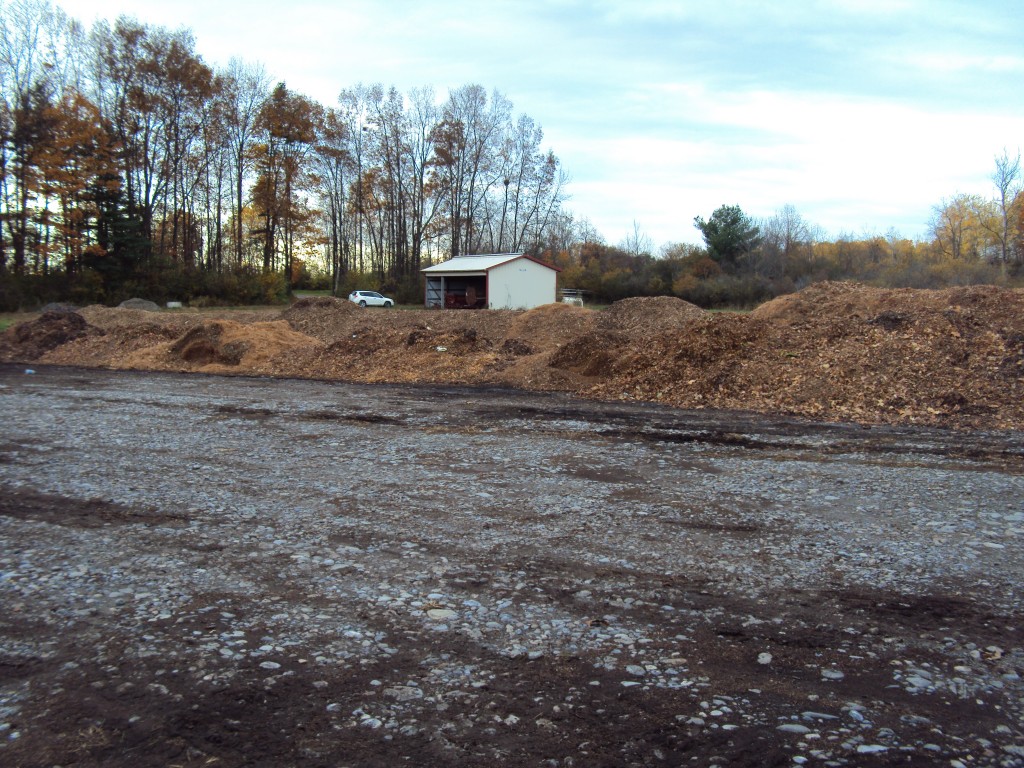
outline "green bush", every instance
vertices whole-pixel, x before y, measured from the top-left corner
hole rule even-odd
[[[921,261],[912,261],[905,264],[891,265],[880,271],[872,282],[882,287],[932,289],[939,289],[954,286],[961,286],[985,284],[999,285],[1007,284],[999,266],[980,261],[968,262],[947,261],[936,263],[929,263]]]
[[[69,279],[70,289],[66,295],[66,299],[77,306],[86,306],[92,304],[103,304],[106,299],[106,292],[102,275],[95,270],[86,268],[80,271]]]
[[[261,291],[262,300],[256,303],[267,304],[274,304],[287,303],[288,297],[288,285],[284,275],[271,272],[273,273],[263,273],[259,276],[258,280]]]
[[[750,274],[733,274],[723,273],[703,280],[677,280],[674,286],[678,297],[704,308],[750,308],[791,290],[793,286],[790,281],[783,279],[776,281]]]
[[[399,282],[387,290],[398,304],[423,305],[425,300],[425,282],[423,278],[419,276],[410,276]]]

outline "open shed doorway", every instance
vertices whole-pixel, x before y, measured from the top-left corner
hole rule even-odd
[[[428,306],[441,307],[452,309],[466,308],[470,309],[487,308],[487,278],[485,274],[479,276],[448,276],[428,278],[427,290]]]

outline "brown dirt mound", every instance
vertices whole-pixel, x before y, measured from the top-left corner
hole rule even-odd
[[[49,311],[43,313],[39,318],[20,324],[9,329],[4,333],[2,340],[3,345],[11,350],[16,350],[20,358],[26,360],[38,360],[47,353],[77,339],[105,335],[103,330],[89,324],[83,316],[75,312],[59,311]]]
[[[39,361],[49,364],[107,367],[118,367],[118,361],[136,350],[143,349],[178,338],[183,329],[168,326],[158,322],[145,322],[136,326],[126,325],[113,328],[101,334],[84,336],[54,349],[43,356]]]
[[[705,311],[695,305],[675,297],[659,296],[661,297],[639,297],[626,299],[615,302],[600,314],[599,327],[605,330],[633,334],[657,333],[681,327],[706,315]]]
[[[617,363],[611,376],[590,391],[597,396],[658,400],[685,407],[707,406],[780,412],[839,420],[1019,428],[1024,422],[1024,292],[987,287],[941,291],[885,290],[832,283],[772,302],[747,316],[712,315],[674,334],[663,334]]]
[[[554,348],[590,331],[595,325],[597,314],[592,310],[566,304],[554,303],[541,306],[518,314],[512,321],[508,327],[506,339],[514,339],[523,342],[536,350],[544,350]]]
[[[757,403],[752,396],[753,383],[741,374],[754,348],[765,342],[761,324],[744,316],[727,314],[718,315],[706,314],[701,318],[691,321],[685,329],[654,336],[642,345],[630,345],[609,370],[609,377],[591,391],[603,397],[653,400],[688,407],[709,406],[735,408],[757,408]]]
[[[844,283],[826,283],[766,304],[749,315],[711,314],[673,298],[625,300],[602,312],[565,305],[549,305],[528,311],[363,310],[339,299],[304,299],[285,312],[230,313],[230,319],[212,320],[210,314],[149,312],[91,307],[76,315],[45,316],[6,332],[0,345],[0,360],[147,369],[249,373],[358,381],[491,384],[540,390],[561,390],[594,397],[651,400],[684,407],[734,408],[793,414],[821,419],[1024,429],[1024,291],[987,287],[961,288],[942,291],[886,290]]]
[[[350,330],[354,319],[360,317],[360,308],[348,300],[331,297],[309,297],[298,300],[282,313],[281,317],[289,323],[295,330],[324,342],[329,343],[347,334]]]
[[[399,311],[385,321],[388,327],[412,330],[419,328],[433,331],[459,333],[465,328],[472,328],[477,334],[479,342],[496,346],[500,344],[507,335],[509,327],[523,312],[512,310],[424,310]]]
[[[609,375],[630,345],[630,340],[626,335],[602,331],[595,331],[575,338],[559,349],[551,356],[549,364],[552,368],[572,372],[585,377],[595,377]]]
[[[196,365],[205,365],[213,363],[224,365],[238,366],[248,346],[243,342],[222,343],[223,324],[214,323],[194,328],[186,333],[183,337],[171,345],[170,352],[188,363]]]
[[[174,342],[155,345],[138,350],[124,358],[120,367],[154,370],[189,370],[212,373],[229,372],[294,374],[292,367],[298,358],[322,346],[316,339],[293,330],[285,320],[244,324],[229,320],[216,320],[191,329]]]
[[[792,325],[821,319],[825,307],[841,309],[844,315],[855,316],[866,309],[873,288],[852,283],[826,282],[813,285],[798,293],[785,295],[763,304],[752,311],[749,316],[757,319]]]
[[[989,321],[1003,322],[1014,306],[1019,306],[1022,294],[1021,290],[1009,290],[992,286],[974,286],[935,290],[905,289],[885,289],[844,282],[826,282],[813,285],[797,293],[783,296],[760,306],[751,313],[751,317],[781,325],[820,324],[824,319],[833,318],[847,323],[875,319],[884,324],[894,320],[899,322],[952,311],[964,313],[983,313]]]
[[[232,309],[195,310],[191,309],[153,312],[129,308],[112,308],[99,305],[91,305],[79,311],[90,324],[108,330],[136,328],[144,323],[157,324],[171,329],[178,335],[195,326],[218,319],[227,319],[242,323],[264,322],[280,319],[282,315],[281,310],[274,308],[240,310]]]
[[[109,331],[125,328],[136,328],[142,324],[162,321],[166,317],[159,313],[155,313],[139,309],[127,308],[111,308],[98,305],[90,305],[78,311],[91,325]],[[173,315],[176,319],[185,316],[181,315]]]

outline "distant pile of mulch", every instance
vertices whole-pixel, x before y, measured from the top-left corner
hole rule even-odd
[[[121,302],[119,305],[120,308],[126,308],[135,309],[153,312],[159,311],[160,307],[153,301],[135,297],[137,298],[131,298]]]
[[[750,314],[708,313],[681,300],[669,297],[626,299],[601,312],[556,303],[527,311],[362,309],[342,299],[304,298],[285,310],[202,312],[96,308],[46,313],[8,330],[0,339],[0,360],[122,368],[272,375],[348,381],[499,385],[527,389],[565,391],[592,398],[654,401],[683,407],[737,409],[857,422],[945,425],[969,428],[1024,428],[1024,291],[982,286],[934,291],[877,289],[848,283],[823,283],[763,305]]]
[[[598,318],[597,312],[580,307],[557,303],[541,306],[518,314],[509,325],[505,335],[505,340],[517,340],[537,350],[553,348],[566,343],[592,329]]]
[[[617,301],[600,314],[598,327],[604,330],[635,336],[651,334],[684,327],[688,324],[705,316],[706,312],[696,305],[675,297],[637,297]]]
[[[229,319],[241,323],[261,322],[280,319],[282,310],[274,308],[247,310],[222,309],[218,310],[161,310],[156,312],[124,307],[111,308],[99,305],[91,305],[77,311],[91,324],[108,331],[124,329],[130,332],[133,328],[146,323],[153,323],[173,330],[190,328],[213,319]]]

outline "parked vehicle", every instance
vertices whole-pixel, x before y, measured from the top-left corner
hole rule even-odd
[[[375,306],[390,308],[394,307],[394,300],[379,293],[372,291],[358,290],[351,293],[348,298],[352,302],[357,304],[362,307]]]

